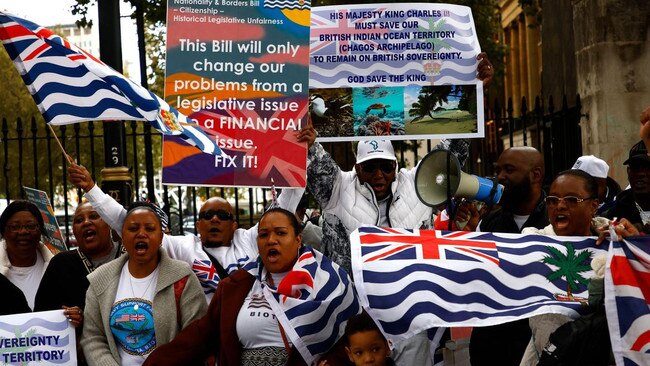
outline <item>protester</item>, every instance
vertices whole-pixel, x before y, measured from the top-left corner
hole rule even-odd
[[[78,244],[77,248],[66,252],[62,252],[54,256],[46,270],[36,295],[35,311],[41,311],[52,310],[76,306],[84,310],[86,293],[89,283],[86,276],[91,273],[98,267],[120,256],[123,252],[121,244],[112,240],[110,227],[104,222],[90,203],[85,202],[78,205],[73,217],[73,225],[72,229]]]
[[[650,157],[643,141],[640,141],[630,149],[628,158],[624,163],[627,167],[628,179],[630,183],[630,188],[622,192],[617,196],[613,206],[602,214],[604,216],[610,219],[620,219],[625,218],[631,222],[641,232],[650,233]]]
[[[77,241],[78,247],[72,250],[59,253],[52,259],[43,276],[35,298],[35,311],[41,311],[65,309],[65,314],[77,328],[77,343],[81,338],[82,334],[83,312],[85,308],[85,298],[89,283],[86,276],[99,266],[117,257],[123,253],[121,243],[114,243],[111,237],[111,229],[87,201],[78,205],[73,217],[73,232]],[[87,365],[86,361],[78,345],[78,365]]]
[[[53,255],[42,242],[41,237],[45,234],[43,218],[38,208],[32,202],[21,200],[10,202],[0,216],[0,235],[3,240],[2,246],[3,250],[0,250],[0,273],[20,289],[28,302],[30,309],[34,308],[36,293],[43,275]]]
[[[254,262],[258,255],[256,243],[257,226],[247,230],[239,228],[236,221],[233,208],[228,201],[220,197],[211,197],[200,208],[196,225],[198,235],[190,234],[182,236],[163,235],[163,247],[172,258],[184,261],[188,263],[198,278],[204,290],[206,301],[210,302],[213,296],[219,280],[224,278],[249,263]],[[109,226],[118,232],[121,232],[126,210],[111,197],[103,192],[94,182],[86,168],[80,165],[72,164],[68,169],[69,179],[77,187],[85,191],[85,196]],[[304,190],[297,189],[294,195],[282,194],[278,197],[278,206],[294,211]]]
[[[591,342],[598,341],[598,345],[592,344],[590,354],[585,354],[586,347],[576,347],[568,350],[564,347],[554,352],[557,348],[578,340],[569,338],[571,333],[563,324],[573,321],[569,317],[558,314],[544,314],[529,318],[533,335],[520,365],[555,365],[558,357],[564,357],[570,352],[574,361],[569,363],[563,360],[561,364],[573,364],[577,362],[592,365],[608,365],[611,346],[607,334],[603,297],[603,283],[606,254],[592,260],[595,276],[589,282],[589,308],[584,310],[579,322],[589,319],[593,321],[596,317],[600,319],[588,333],[595,337]],[[559,173],[550,188],[549,195],[546,199],[551,225],[541,230],[532,228],[524,229],[523,233],[568,236],[592,236],[609,231],[609,221],[595,216],[598,205],[598,185],[593,177],[581,170],[572,169]],[[623,237],[638,235],[639,233],[630,222],[624,219],[619,223],[614,223],[617,234]],[[549,339],[556,330],[568,336],[561,336],[562,339],[559,343],[556,335],[553,339],[557,344],[549,347]],[[585,333],[575,336],[584,337]],[[582,352],[580,356],[575,355]]]
[[[585,155],[578,158],[571,169],[579,169],[589,174],[594,177],[598,185],[598,194],[599,206],[597,214],[601,214],[612,206],[615,198],[621,191],[621,188],[615,180],[608,176],[609,166],[605,161],[592,155]]]
[[[274,208],[266,212],[260,220],[257,243],[260,255],[259,266],[249,270],[241,269],[220,282],[217,292],[205,316],[188,326],[170,343],[155,350],[144,365],[200,365],[211,355],[217,355],[217,364],[221,366],[262,364],[267,365],[305,365],[305,349],[312,349],[310,345],[317,344],[321,353],[334,345],[343,329],[342,321],[357,313],[359,309],[347,275],[335,264],[318,252],[302,245],[299,223],[292,212],[279,208]],[[296,317],[301,329],[297,329],[294,317],[286,311],[289,307]],[[302,313],[304,307],[309,308],[312,312]],[[308,337],[298,331],[312,332]],[[309,275],[305,282],[296,281]],[[340,341],[337,350],[343,352]],[[297,346],[296,341],[306,343]]]
[[[397,161],[392,144],[387,140],[378,140],[362,141],[358,143],[355,169],[347,172],[342,171],[331,157],[315,139],[316,135],[313,127],[310,123],[299,132],[298,140],[307,142],[309,147],[307,175],[307,185],[322,209],[324,218],[322,247],[323,253],[348,271],[351,271],[349,234],[360,226],[371,225],[389,227],[412,228],[432,228],[432,209],[420,201],[416,193],[414,183],[416,168],[398,170]],[[469,144],[466,140],[442,141],[436,148],[449,148],[463,163],[467,156]]]
[[[499,183],[505,187],[498,206],[481,219],[477,231],[488,232],[520,233],[522,229],[528,227],[543,228],[549,224],[542,186],[544,179],[544,163],[542,155],[534,147],[513,147],[504,151],[499,158],[496,165],[496,173]],[[521,360],[531,335],[527,319],[491,326],[473,328],[469,348],[471,364],[475,366],[480,365],[518,365]]]
[[[349,319],[345,330],[346,344],[346,351],[351,362],[356,366],[389,366],[394,365],[394,361],[390,357],[390,349],[387,341],[372,318],[365,312],[364,312]]]
[[[576,168],[559,173],[551,185],[546,201],[550,225],[541,229],[532,227],[522,229],[523,234],[538,234],[554,236],[588,236],[597,234],[595,226],[592,230],[592,221],[599,205],[598,196],[598,186],[596,180],[589,174]],[[537,365],[542,351],[548,340],[551,333],[561,325],[572,319],[562,314],[542,314],[529,319],[530,327],[533,335],[524,355],[522,365]]]
[[[185,263],[169,258],[165,251],[160,249],[163,236],[161,220],[152,204],[137,201],[131,206],[124,220],[122,235],[127,254],[98,268],[87,277],[90,283],[86,296],[86,309],[81,343],[88,365],[140,365],[157,346],[168,342],[188,324],[205,313],[206,306],[199,282]]]

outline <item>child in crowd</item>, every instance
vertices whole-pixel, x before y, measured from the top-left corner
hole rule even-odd
[[[347,342],[346,351],[351,362],[357,366],[363,365],[386,366],[390,366],[394,365],[393,360],[389,357],[390,351],[387,341],[372,318],[364,311],[363,313],[356,315],[348,320],[345,330],[345,335]]]

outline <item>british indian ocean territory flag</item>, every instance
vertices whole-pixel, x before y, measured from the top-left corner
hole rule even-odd
[[[587,284],[593,274],[590,264],[592,257],[606,253],[606,245],[596,247],[594,238],[467,232],[449,232],[368,227],[363,227],[352,233],[352,264],[355,284],[361,303],[377,321],[386,336],[396,343],[424,330],[437,327],[494,325],[545,313],[560,313],[574,318],[579,315],[588,297]]]

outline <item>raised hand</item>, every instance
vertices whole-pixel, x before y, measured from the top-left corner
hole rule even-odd
[[[83,190],[87,192],[94,187],[95,183],[87,169],[84,166],[73,163],[68,168],[68,178],[70,182],[78,188]]]

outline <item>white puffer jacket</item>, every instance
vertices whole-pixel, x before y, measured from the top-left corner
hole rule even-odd
[[[379,207],[373,191],[369,185],[361,184],[354,170],[343,172],[332,158],[319,143],[314,143],[310,148],[308,154],[308,188],[321,206],[324,218],[321,248],[324,254],[351,273],[351,254],[349,236],[351,232],[362,226],[374,226],[379,224]],[[401,168],[396,175],[396,180],[391,184],[392,198],[388,208],[389,226],[395,228],[431,228],[433,219],[432,208],[425,205],[419,200],[415,188],[415,178],[416,168],[407,169]],[[443,141],[437,148],[448,148],[460,159],[461,163],[465,161],[468,150],[468,143],[464,140]]]
[[[347,235],[361,226],[378,225],[380,217],[378,203],[371,187],[360,182],[355,171],[343,172],[339,170],[339,174],[335,178],[330,198],[322,208],[332,214],[336,215],[341,219],[347,230]],[[415,168],[407,169],[401,168],[398,173],[395,180],[391,185],[392,197],[388,210],[389,227],[404,228],[431,228],[432,209],[421,202],[417,196],[414,183]]]

